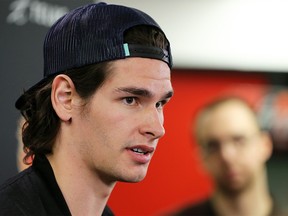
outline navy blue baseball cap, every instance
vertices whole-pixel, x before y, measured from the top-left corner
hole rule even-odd
[[[165,35],[154,19],[145,13],[137,9],[119,5],[107,4],[102,2],[100,3],[90,4],[76,8],[59,19],[53,24],[46,35],[43,48],[44,60],[44,76],[42,80],[26,91],[31,91],[37,89],[44,84],[48,77],[58,74],[67,70],[101,62],[132,57],[142,57],[162,60],[167,63],[170,68],[172,68],[172,59],[169,40],[167,49],[162,49],[158,47],[124,43],[124,32],[134,26],[145,25],[154,27],[158,29]],[[24,101],[23,94],[16,102],[15,107],[20,109]]]

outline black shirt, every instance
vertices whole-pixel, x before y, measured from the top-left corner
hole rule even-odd
[[[208,200],[205,200],[196,204],[194,204],[188,205],[184,207],[173,213],[169,214],[171,216],[218,216],[218,215],[215,210],[210,199],[206,199]],[[274,202],[273,205],[271,212],[266,216],[287,216],[287,213],[283,212],[283,210],[279,209]]]
[[[55,215],[71,215],[70,211],[55,178],[51,165],[45,156],[38,156],[34,158],[33,165],[5,182],[4,184],[0,186],[0,215],[25,215],[30,216]],[[102,214],[104,216],[112,216],[114,215],[107,205]]]
[[[199,203],[195,205],[189,205],[182,209],[177,212],[171,214],[171,215],[176,216],[217,216],[216,212],[215,212],[211,202],[209,201],[211,200],[206,200],[206,201]]]

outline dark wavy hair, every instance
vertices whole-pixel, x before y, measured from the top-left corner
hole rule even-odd
[[[19,108],[26,121],[22,128],[22,139],[24,146],[24,150],[26,154],[24,158],[24,163],[28,164],[29,158],[39,154],[48,154],[52,153],[53,146],[60,127],[60,120],[53,108],[51,101],[51,88],[53,80],[56,75],[54,75],[38,88],[36,90],[24,92],[23,96],[25,103]],[[109,68],[113,61],[105,62],[89,65],[80,68],[76,68],[60,73],[65,74],[70,77],[74,84],[77,92],[84,101],[89,102],[89,99],[105,81],[107,77],[111,72]],[[142,25],[140,26],[135,26],[124,33],[124,43],[147,45],[154,46],[164,49],[168,49],[169,43],[164,34],[159,29],[149,26]]]

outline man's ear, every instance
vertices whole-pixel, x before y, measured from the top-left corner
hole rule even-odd
[[[272,139],[269,133],[267,132],[262,132],[261,134],[263,145],[263,151],[265,152],[264,155],[266,161],[271,157],[273,150],[273,144]]]
[[[67,75],[61,74],[55,77],[52,84],[51,97],[51,99],[52,105],[59,118],[64,121],[70,121],[72,117],[72,98],[75,92],[75,87],[71,79]]]

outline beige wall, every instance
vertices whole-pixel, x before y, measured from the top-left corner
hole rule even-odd
[[[171,40],[174,57],[175,67],[188,68],[213,68],[262,71],[288,71],[288,44],[287,40],[288,36],[288,30],[287,26],[288,14],[286,11],[288,6],[288,1],[278,0],[187,0],[175,1],[159,0],[151,1],[129,0],[107,0],[107,2],[124,4],[130,6],[142,9],[153,16],[163,28]]]

